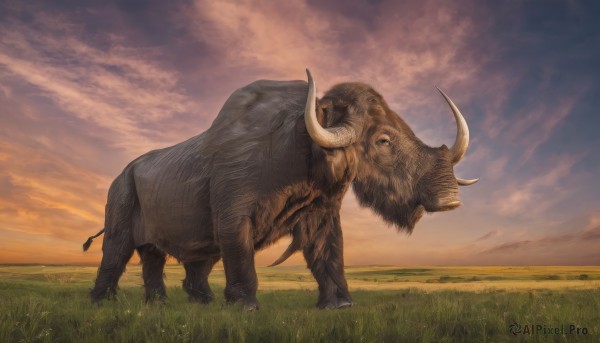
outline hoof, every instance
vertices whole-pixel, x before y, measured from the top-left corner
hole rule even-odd
[[[260,306],[258,301],[256,300],[251,300],[247,301],[244,301],[242,306],[243,310],[247,312],[251,312],[259,310]]]
[[[338,299],[337,307],[338,309],[351,307],[355,304],[354,303],[348,300],[344,299]]]
[[[153,289],[149,290],[145,290],[145,299],[146,303],[166,303],[167,297],[165,289]]]
[[[214,294],[210,289],[208,290],[196,290],[190,291],[186,289],[186,292],[188,292],[189,296],[188,298],[190,302],[205,304],[208,304],[214,301]]]
[[[90,290],[91,303],[96,304],[100,304],[103,300],[107,300],[116,299],[116,289],[112,288],[94,288]]]
[[[351,307],[355,304],[350,300],[342,298],[338,298],[338,299],[322,303],[317,304],[317,308],[322,309],[339,309]]]
[[[327,309],[331,310],[336,308],[336,304],[332,303],[328,303],[324,304],[317,304],[317,308],[321,310],[326,309]]]
[[[100,306],[102,304],[102,300],[103,300],[105,299],[101,299],[91,298],[91,303],[94,305]]]

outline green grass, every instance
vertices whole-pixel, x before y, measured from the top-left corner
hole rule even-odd
[[[138,265],[128,267],[117,298],[97,306],[90,303],[87,293],[95,276],[95,268],[66,266],[0,266],[0,342],[273,342],[499,342],[539,341],[543,342],[600,341],[600,290],[597,286],[598,268],[580,269],[564,269],[533,270],[528,277],[523,273],[497,273],[497,269],[472,269],[439,267],[417,268],[365,267],[348,268],[348,282],[368,283],[363,278],[373,279],[373,290],[351,288],[356,306],[343,310],[318,310],[313,307],[317,297],[314,282],[304,268],[288,267],[277,269],[259,268],[259,298],[261,309],[253,313],[242,312],[239,305],[224,305],[222,270],[216,270],[213,287],[218,299],[210,305],[190,304],[178,284],[183,276],[180,265],[167,267],[168,302],[164,304],[144,304]],[[556,288],[513,291],[501,288],[470,292],[467,288],[430,290],[414,287],[378,291],[378,284],[387,284],[398,277],[416,286],[439,287],[461,283],[468,286],[479,282],[514,282],[514,278],[532,284],[582,282],[592,286],[586,289]],[[589,335],[549,335],[513,336],[507,329],[512,322],[552,327],[571,324],[587,328]],[[306,284],[304,289],[275,290],[277,284],[286,285],[290,283]],[[590,280],[570,280],[568,276],[586,274]],[[490,276],[503,276],[499,281],[480,281]],[[439,284],[428,284],[425,280],[439,280]]]

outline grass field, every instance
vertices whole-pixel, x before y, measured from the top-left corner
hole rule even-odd
[[[217,266],[210,278],[217,300],[209,305],[190,304],[180,286],[184,269],[178,265],[168,265],[165,272],[169,298],[166,304],[144,304],[140,265],[129,265],[120,283],[120,291],[116,299],[97,306],[90,304],[88,291],[95,277],[96,266],[0,266],[0,342],[246,342],[468,342],[577,342],[600,342],[600,267],[347,267],[346,274],[356,306],[342,310],[318,310],[314,308],[317,296],[315,281],[305,267],[258,268],[260,312],[244,313],[239,306],[224,304],[223,294],[224,278],[222,267]],[[521,334],[514,335],[508,330],[512,323],[520,324]]]

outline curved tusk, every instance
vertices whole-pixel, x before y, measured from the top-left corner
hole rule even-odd
[[[466,186],[471,185],[479,181],[479,178],[475,179],[466,180],[464,179],[456,178],[458,185],[462,186]]]
[[[344,126],[328,128],[323,128],[318,122],[316,114],[316,87],[310,71],[306,69],[308,80],[308,95],[305,110],[305,124],[310,137],[319,145],[326,148],[336,148],[348,146],[354,142],[356,138],[356,132],[350,127]]]
[[[280,257],[274,262],[267,267],[273,267],[278,265],[282,263],[292,256],[296,251],[300,250],[300,246],[299,241],[295,236],[292,240],[292,241],[288,247]]]
[[[456,137],[455,142],[451,149],[452,163],[457,164],[462,158],[466,152],[468,147],[469,141],[469,129],[465,119],[462,115],[459,110],[450,98],[440,89],[436,87],[441,94],[444,98],[450,107],[454,115],[457,127],[457,133]]]

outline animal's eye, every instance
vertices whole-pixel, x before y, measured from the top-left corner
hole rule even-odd
[[[377,99],[376,97],[372,97],[367,100],[371,103],[377,103]]]
[[[384,146],[388,146],[391,144],[389,136],[385,135],[380,136],[376,142],[377,145]]]

